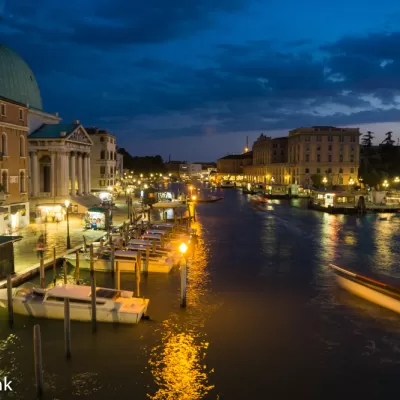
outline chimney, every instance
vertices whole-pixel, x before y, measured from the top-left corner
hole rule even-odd
[[[67,133],[66,131],[61,131],[60,134],[61,137],[65,137]]]
[[[79,120],[75,120],[72,122],[76,125],[79,125],[80,123],[80,121]]]

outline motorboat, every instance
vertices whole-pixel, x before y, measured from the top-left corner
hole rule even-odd
[[[366,300],[393,311],[400,314],[400,288],[385,283],[353,272],[339,267],[335,265],[331,264],[329,266],[335,271],[338,284],[344,289]]]
[[[224,197],[211,196],[207,198],[199,198],[195,201],[198,203],[211,203],[216,202],[224,199],[222,198]]]
[[[48,289],[20,287],[13,289],[12,294],[13,308],[15,313],[23,315],[41,318],[56,319],[64,319],[64,301],[67,297],[70,302],[70,316],[71,320],[82,321],[91,321],[92,316],[91,295],[91,287],[83,285],[62,284]],[[96,290],[96,317],[97,321],[102,322],[133,324],[138,323],[143,316],[147,313],[149,299],[133,298],[133,292],[99,287]],[[7,289],[0,289],[0,306],[7,308]]]
[[[261,195],[254,195],[250,197],[250,201],[255,204],[263,204],[268,203],[268,199]]]
[[[235,186],[232,182],[228,181],[223,181],[225,182],[221,182],[220,187],[221,188],[234,188]]]

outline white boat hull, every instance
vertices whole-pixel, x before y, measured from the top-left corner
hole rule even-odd
[[[343,277],[339,275],[336,275],[337,282],[341,287],[358,296],[366,300],[385,308],[393,311],[400,314],[400,301],[395,298],[363,285]]]
[[[22,315],[40,318],[55,319],[64,319],[64,302],[51,302],[41,303],[29,302],[18,299],[13,299],[13,305],[14,313]],[[126,312],[115,310],[106,309],[99,305],[96,309],[96,318],[98,322],[133,324],[138,323],[142,317],[147,312],[148,300],[145,300],[145,308],[137,312]],[[91,303],[87,304],[75,304],[70,307],[70,319],[76,321],[91,321],[92,315]],[[7,308],[7,300],[0,299],[0,306]]]
[[[149,273],[169,273],[173,267],[174,263],[167,263],[162,261],[154,260],[150,259],[148,270]],[[101,272],[112,272],[112,262],[109,260],[99,259],[101,260],[95,260],[94,265],[94,270]],[[127,273],[135,273],[135,267],[136,261],[118,260],[118,267],[120,272]],[[79,259],[79,265],[80,269],[86,270],[90,270],[90,260],[84,259]],[[76,258],[72,258],[67,261],[76,268]],[[143,273],[146,269],[145,261],[142,260],[142,266],[141,270]]]

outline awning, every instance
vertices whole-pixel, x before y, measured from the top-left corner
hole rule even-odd
[[[22,210],[26,210],[26,208],[24,204],[19,204],[17,205],[11,205],[10,208],[10,213],[13,214],[17,213],[17,212]]]
[[[91,212],[104,213],[104,214],[108,212],[109,210],[106,208],[97,207],[93,207],[93,208],[88,209],[88,212]]]
[[[21,236],[0,236],[0,246],[4,245],[11,242],[15,242],[23,239],[23,237]]]

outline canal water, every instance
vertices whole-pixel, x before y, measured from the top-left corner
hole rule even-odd
[[[35,399],[32,336],[34,324],[39,323],[42,331],[45,391],[44,399],[99,399],[120,398],[165,400],[228,399],[325,399],[350,398],[376,399],[398,394],[398,373],[400,366],[400,322],[397,315],[354,297],[338,288],[328,264],[332,263],[366,273],[370,272],[400,277],[400,218],[396,215],[338,216],[307,210],[303,200],[271,201],[262,209],[254,209],[247,197],[234,188],[212,193],[224,196],[224,200],[216,203],[197,205],[197,221],[194,225],[201,237],[193,259],[189,259],[188,307],[183,311],[179,305],[179,272],[175,271],[168,275],[151,275],[141,280],[141,294],[151,299],[149,310],[150,319],[135,326],[99,324],[97,334],[92,334],[90,323],[72,323],[72,359],[64,358],[63,321],[35,320],[16,315],[14,330],[8,329],[6,312],[0,309],[0,376],[7,376],[12,382],[13,393],[0,393],[0,399]],[[96,272],[97,285],[113,287],[114,283],[110,275]],[[122,289],[135,290],[134,275],[124,274],[121,281]],[[81,270],[81,278],[89,283],[89,275]],[[52,278],[50,274],[46,277],[50,286]]]

